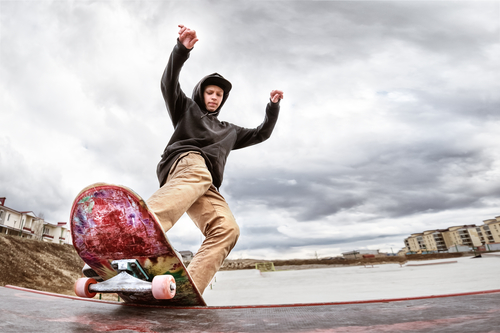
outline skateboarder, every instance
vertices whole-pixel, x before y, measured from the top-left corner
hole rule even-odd
[[[179,24],[179,36],[161,80],[161,90],[174,128],[174,132],[158,164],[157,173],[161,188],[148,199],[147,204],[157,216],[165,231],[169,230],[186,211],[187,213],[204,235],[205,239],[197,253],[189,265],[188,270],[200,292],[203,292],[234,246],[239,236],[239,228],[225,200],[218,190],[222,182],[226,160],[231,150],[247,147],[261,142],[269,138],[277,121],[280,101],[283,97],[283,92],[278,90],[271,91],[263,123],[255,129],[243,128],[218,119],[219,112],[227,99],[232,86],[230,82],[219,74],[215,73],[205,76],[195,87],[191,98],[187,97],[181,89],[179,82],[179,74],[198,39],[195,31]]]

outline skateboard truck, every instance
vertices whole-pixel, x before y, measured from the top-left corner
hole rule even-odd
[[[123,259],[121,260],[114,260],[111,264],[112,267],[117,273],[126,272],[132,276],[145,281],[151,281],[151,278],[147,274],[139,263],[134,259]]]
[[[176,286],[175,279],[170,275],[158,275],[151,279],[146,273],[140,264],[134,259],[124,259],[120,260],[116,260],[111,263],[112,268],[119,273],[112,278],[98,284],[94,278],[82,278],[76,281],[74,289],[77,296],[91,298],[98,293],[122,293],[153,294],[154,298],[159,299],[170,299],[174,297],[176,292]]]

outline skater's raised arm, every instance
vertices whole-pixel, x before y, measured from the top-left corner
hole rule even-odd
[[[252,129],[244,128],[238,128],[237,133],[237,140],[233,148],[234,149],[239,149],[253,145],[257,144],[266,140],[270,137],[273,130],[277,121],[280,108],[279,102],[283,97],[283,91],[277,90],[272,90],[270,94],[270,102],[267,104],[265,117],[263,123],[256,128]]]
[[[187,97],[182,90],[179,83],[179,78],[180,72],[184,63],[189,57],[190,52],[198,40],[195,30],[192,30],[182,25],[179,25],[179,38],[177,39],[177,43],[171,54],[167,65],[161,79],[161,90],[171,119],[174,127],[183,116],[182,112],[187,101]]]

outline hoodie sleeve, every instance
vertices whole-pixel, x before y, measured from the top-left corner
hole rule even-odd
[[[183,65],[188,58],[191,50],[186,48],[177,38],[177,42],[171,54],[167,65],[161,79],[161,89],[165,103],[174,127],[182,117],[185,109],[186,109],[187,97],[181,89],[179,82],[179,76]]]
[[[273,103],[270,101],[266,108],[266,112],[265,117],[263,123],[256,128],[250,129],[239,127],[237,129],[237,139],[235,144],[233,148],[234,150],[239,149],[260,143],[266,140],[270,137],[273,130],[277,121],[280,108],[279,103]]]

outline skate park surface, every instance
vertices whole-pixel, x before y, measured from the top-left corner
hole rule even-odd
[[[203,295],[210,307],[174,308],[125,305],[121,303],[78,299],[80,298],[32,291],[14,287],[0,287],[0,332],[227,332],[500,332],[500,256],[494,256],[472,259],[468,257],[444,260],[410,262],[402,267],[398,264],[340,267],[289,271],[261,272],[254,270],[229,271],[219,272],[216,279]]]
[[[388,264],[369,266],[354,266],[287,271],[263,272],[256,270],[224,271],[217,273],[215,281],[205,291],[203,295],[208,305],[219,306],[286,304],[305,303],[339,302],[440,295],[500,289],[500,256],[487,258],[479,258],[466,257],[451,259],[408,262],[402,267],[398,264]]]

